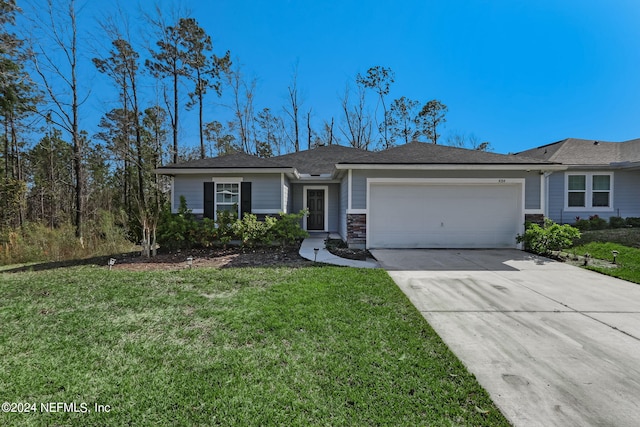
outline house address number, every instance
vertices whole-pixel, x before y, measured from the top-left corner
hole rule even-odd
[[[498,183],[506,183],[507,180],[505,179],[498,179]]]

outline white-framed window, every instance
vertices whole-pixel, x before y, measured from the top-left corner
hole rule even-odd
[[[239,216],[240,194],[240,183],[233,183],[215,182],[215,211],[227,211],[236,212]]]
[[[565,174],[565,209],[571,211],[608,211],[612,210],[613,180],[613,173],[599,172],[577,173],[572,173]]]

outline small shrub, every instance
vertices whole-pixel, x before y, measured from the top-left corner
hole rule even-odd
[[[600,230],[608,228],[608,224],[606,220],[602,218],[601,219],[598,215],[594,215],[589,217],[589,221],[591,224],[591,230]]]
[[[624,219],[620,217],[610,217],[609,220],[609,224],[610,228],[614,228],[614,229],[627,227],[626,226],[626,224],[625,219]]]
[[[283,246],[296,244],[295,243],[299,240],[309,236],[308,232],[302,229],[300,225],[300,222],[303,217],[308,214],[308,210],[303,210],[296,214],[289,214],[281,213],[279,218],[272,228],[274,239],[280,242]]]
[[[221,210],[217,211],[215,223],[217,227],[218,240],[224,245],[228,244],[232,240],[238,237],[235,232],[233,227],[234,223],[238,220],[238,216],[235,209],[233,211]]]
[[[275,218],[267,216],[264,221],[258,221],[256,214],[245,213],[242,220],[237,220],[233,225],[234,234],[238,236],[242,241],[243,245],[246,245],[250,247],[257,245],[268,245],[274,240],[272,228],[279,221]]]
[[[640,217],[627,217],[625,221],[627,226],[632,227],[640,227]]]
[[[215,221],[209,218],[204,218],[199,225],[199,244],[204,247],[208,247],[212,245],[218,238],[218,233]]]
[[[552,251],[571,246],[573,244],[573,240],[579,238],[581,234],[578,229],[569,225],[560,225],[549,219],[545,219],[543,228],[537,224],[527,223],[524,234],[516,236],[516,242],[525,244],[525,249],[536,254],[549,255]]]
[[[582,231],[597,230],[608,229],[608,224],[605,219],[601,218],[597,215],[591,215],[587,221],[587,219],[580,219],[580,217],[576,217],[575,227]]]
[[[177,214],[172,214],[168,205],[162,212],[158,226],[157,233],[157,240],[160,245],[171,250],[190,247],[197,243],[198,235],[198,224],[190,209],[188,209],[185,197],[181,195],[179,208]]]
[[[579,219],[575,222],[574,226],[580,230],[583,231],[587,231],[591,230],[591,223],[589,220],[585,219]]]

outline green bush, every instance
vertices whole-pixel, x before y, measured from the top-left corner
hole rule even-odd
[[[229,243],[232,240],[238,238],[234,230],[234,223],[238,220],[238,216],[235,209],[232,213],[232,211],[222,211],[218,210],[216,214],[216,222],[218,236],[218,240],[225,245]]]
[[[632,227],[640,227],[640,217],[627,217],[625,221],[627,226]]]
[[[537,224],[527,223],[524,234],[516,236],[516,241],[524,244],[526,250],[538,254],[545,255],[549,255],[552,251],[564,248],[569,247],[573,244],[573,240],[579,238],[581,234],[578,229],[569,225],[560,225],[547,218],[544,222],[543,228]]]
[[[242,220],[237,220],[233,225],[234,234],[238,236],[241,240],[243,245],[251,247],[258,245],[268,245],[272,243],[274,239],[272,229],[279,219],[267,216],[264,221],[258,221],[256,214],[245,213]]]
[[[618,228],[622,228],[626,227],[626,222],[624,218],[618,217],[610,217],[609,220],[609,224],[610,228],[616,229]]]
[[[308,210],[303,210],[296,214],[290,214],[280,213],[280,216],[277,222],[273,227],[274,239],[282,244],[282,246],[291,245],[295,244],[299,240],[309,236],[308,232],[302,229],[300,225],[302,218],[308,214]]]
[[[214,242],[218,240],[218,232],[215,221],[209,218],[205,218],[199,223],[198,236],[198,242],[200,246],[207,247],[211,246]]]
[[[582,231],[608,229],[608,224],[605,219],[601,218],[597,215],[589,216],[589,219],[580,219],[578,216],[576,219],[575,227]]]
[[[575,228],[577,228],[582,231],[587,231],[591,230],[591,223],[589,220],[585,219],[579,219],[574,223]]]
[[[188,209],[185,197],[181,195],[178,213],[174,215],[168,206],[163,210],[157,229],[157,241],[160,246],[172,250],[183,248],[189,248],[197,243],[198,235],[198,224],[190,209]]]
[[[241,240],[243,245],[251,247],[262,245],[269,245],[276,241],[284,246],[293,244],[303,238],[309,234],[301,228],[300,223],[307,211],[302,211],[296,214],[287,214],[281,213],[279,217],[266,217],[264,221],[259,221],[255,214],[247,213],[239,220],[236,211],[217,211],[216,221],[206,218],[199,222],[187,207],[185,198],[181,196],[179,209],[177,214],[172,214],[168,206],[162,213],[157,232],[158,244],[170,250],[200,246],[208,247],[217,242],[227,245],[231,240],[237,239]]]

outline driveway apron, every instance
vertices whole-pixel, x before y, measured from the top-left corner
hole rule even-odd
[[[639,426],[640,422],[640,286],[516,250],[371,250],[374,256],[449,347],[476,377],[506,417],[516,426]]]

